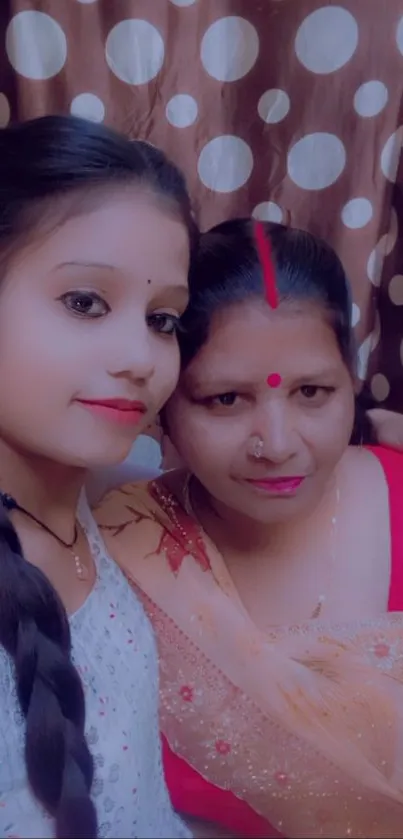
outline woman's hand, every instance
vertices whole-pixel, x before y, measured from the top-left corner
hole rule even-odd
[[[367,414],[375,430],[379,444],[403,451],[403,414],[395,412],[388,411],[384,409],[371,409]]]

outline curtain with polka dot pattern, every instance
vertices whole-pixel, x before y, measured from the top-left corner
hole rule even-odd
[[[353,285],[354,302],[351,315],[358,339],[358,373],[362,381],[367,378],[376,401],[403,410],[403,168],[400,161],[403,142],[403,0],[397,0],[173,0],[2,0],[0,12],[3,46],[0,55],[0,127],[12,119],[25,119],[46,113],[69,112],[105,122],[163,147],[185,170],[203,228],[235,215],[250,215],[305,228],[329,241],[341,256]]]

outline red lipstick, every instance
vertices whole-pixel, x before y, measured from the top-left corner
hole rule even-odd
[[[82,406],[96,415],[104,419],[123,425],[137,425],[142,419],[147,410],[146,405],[142,402],[123,399],[99,399],[95,400],[77,400]]]
[[[283,478],[274,478],[248,479],[247,483],[251,485],[255,488],[273,496],[291,496],[295,494],[305,480],[305,476],[288,476]]]

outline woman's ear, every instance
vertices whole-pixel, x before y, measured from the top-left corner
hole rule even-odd
[[[162,459],[161,467],[163,471],[168,471],[174,469],[184,468],[184,464],[172,443],[168,435],[169,434],[164,434],[161,441]]]
[[[368,411],[367,415],[371,423],[375,430],[377,441],[382,445],[403,451],[403,414],[382,409],[376,408]]]
[[[161,432],[161,444],[162,458],[161,467],[163,471],[167,471],[175,469],[180,469],[184,468],[184,464],[172,442],[169,435],[169,429],[167,416],[167,412],[163,409],[160,413],[159,417],[159,421]]]

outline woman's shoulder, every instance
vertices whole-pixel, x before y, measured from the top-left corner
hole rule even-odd
[[[377,546],[379,550],[386,550],[390,535],[390,489],[388,477],[380,457],[377,456],[376,448],[351,446],[346,451],[338,466],[336,475],[341,496],[345,500],[343,505],[347,518],[355,523],[356,533],[371,534],[371,543]]]
[[[141,556],[147,554],[158,541],[160,531],[163,530],[169,519],[170,504],[174,497],[175,489],[180,483],[180,470],[177,474],[173,471],[151,481],[129,483],[115,488],[108,493],[92,511],[97,524],[101,531],[111,557],[119,564],[127,569]]]
[[[111,520],[111,525],[115,520],[128,512],[139,511],[145,508],[155,507],[159,494],[178,496],[183,485],[185,473],[183,469],[177,469],[160,475],[149,480],[133,481],[116,486],[108,492],[93,507],[93,513],[98,523]]]
[[[371,491],[377,485],[394,489],[396,485],[400,487],[403,494],[403,452],[380,445],[367,445],[362,447],[356,446],[350,446],[342,460],[342,468],[346,466],[346,474],[352,475],[360,482],[369,480],[371,484]]]
[[[345,490],[349,489],[351,497],[355,500],[355,505],[360,502],[366,506],[369,514],[373,511],[372,523],[375,528],[386,512],[386,519],[389,523],[390,514],[398,507],[402,510],[403,496],[403,452],[394,450],[380,445],[359,447],[351,446],[346,452],[339,467],[341,478],[340,484]]]
[[[403,495],[403,451],[380,445],[366,446],[365,450],[375,457],[381,466],[389,488],[394,490],[400,488],[400,491]]]
[[[152,482],[146,481],[136,481],[120,485],[115,487],[105,494],[103,498],[92,508],[92,513],[98,525],[104,533],[113,530],[122,532],[129,526],[136,523],[140,513],[148,509],[151,497],[151,486]],[[126,527],[122,526],[127,522]]]

